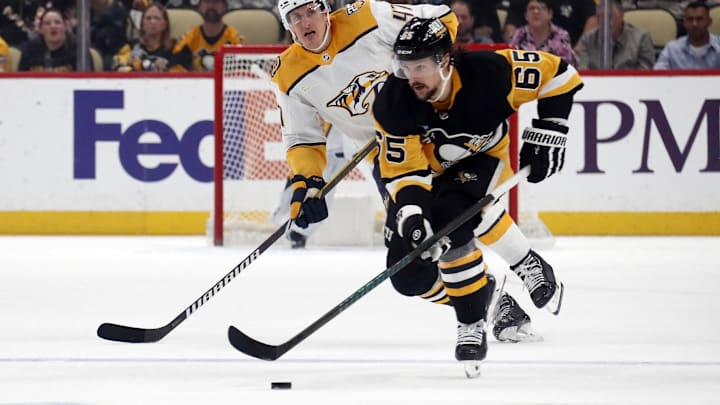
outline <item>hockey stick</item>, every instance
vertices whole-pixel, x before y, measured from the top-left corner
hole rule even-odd
[[[283,236],[292,222],[289,219],[219,281],[167,324],[158,328],[139,328],[109,323],[103,323],[98,327],[97,334],[100,338],[115,341],[133,343],[141,343],[156,342],[164,337],[209,300],[236,277],[239,273],[247,267],[279,239]],[[331,190],[354,168],[377,146],[373,138],[348,161],[340,171],[333,176],[319,192],[319,196],[324,196]]]
[[[488,206],[500,198],[529,174],[529,167],[525,167],[517,173],[495,189],[492,193],[485,196],[463,212],[430,238],[424,241],[416,248],[387,269],[383,271],[348,297],[289,340],[279,345],[272,345],[260,342],[250,337],[232,325],[228,328],[228,337],[231,345],[240,351],[255,358],[272,361],[277,359],[293,348],[341,313],[380,284],[407,266],[443,237],[447,235],[475,216],[479,214]]]

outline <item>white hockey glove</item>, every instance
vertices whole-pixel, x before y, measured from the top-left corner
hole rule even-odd
[[[421,207],[414,205],[405,205],[398,210],[396,219],[399,236],[405,241],[408,251],[412,251],[425,240],[433,236],[433,232],[432,227],[429,221],[423,216]],[[450,239],[445,235],[427,250],[422,253],[420,257],[423,260],[430,260],[434,262],[438,261],[441,256],[449,250],[451,246]]]
[[[520,153],[520,167],[530,165],[531,171],[527,178],[530,183],[537,183],[560,171],[564,165],[566,144],[568,129],[569,128],[565,125],[567,121],[562,119],[533,119],[532,122],[533,127],[527,127],[524,131],[522,135],[523,142]]]

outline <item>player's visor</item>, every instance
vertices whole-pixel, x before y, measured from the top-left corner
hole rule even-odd
[[[415,60],[400,60],[396,57],[393,57],[392,64],[394,75],[403,79],[408,79],[412,78],[419,79],[429,77],[439,72],[441,68],[439,64],[436,61],[434,56],[430,56]]]
[[[316,2],[312,3],[309,3],[292,10],[288,13],[287,18],[289,24],[294,26],[300,24],[304,18],[312,19],[316,19],[326,14],[325,8],[321,2]]]

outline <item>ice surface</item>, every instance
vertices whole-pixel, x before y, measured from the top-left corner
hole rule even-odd
[[[108,342],[96,337],[96,327],[104,321],[143,327],[159,327],[170,321],[241,261],[252,248],[208,248],[203,237],[0,237],[0,404],[468,404],[720,404],[720,237],[616,237],[559,237],[554,248],[540,252],[555,268],[567,288],[560,317],[533,308],[517,277],[508,274],[508,288],[532,316],[535,329],[545,337],[542,343],[508,344],[491,341],[480,379],[467,380],[462,366],[453,360],[455,322],[451,309],[398,295],[387,281],[276,362],[256,360],[234,350],[226,340],[227,326],[232,324],[259,340],[281,344],[386,268],[383,249],[310,249],[299,251],[273,247],[159,343],[135,344]],[[498,257],[488,253],[487,260],[495,273],[507,271]],[[271,381],[292,381],[292,390],[270,390]]]

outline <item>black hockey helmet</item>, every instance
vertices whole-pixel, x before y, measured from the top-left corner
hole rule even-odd
[[[434,56],[436,61],[440,64],[445,53],[451,52],[452,48],[452,41],[450,33],[447,27],[440,19],[436,18],[423,19],[418,17],[414,17],[403,26],[396,40],[393,48],[395,56],[398,60],[416,60],[431,56]]]

